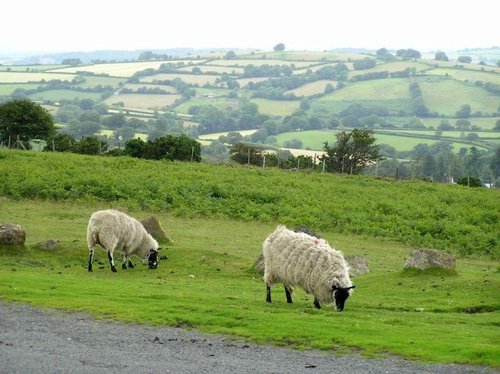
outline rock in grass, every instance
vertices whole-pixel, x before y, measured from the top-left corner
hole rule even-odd
[[[455,270],[456,263],[456,259],[452,255],[439,251],[432,249],[417,249],[412,252],[410,256],[407,260],[405,266],[406,269],[412,268],[421,270],[425,270],[431,268],[439,268],[446,269]]]
[[[149,217],[144,219],[140,221],[140,222],[144,227],[148,233],[156,239],[163,239],[167,241],[168,242],[173,242],[168,236],[167,234],[161,225],[158,218],[155,216],[151,216]]]
[[[9,223],[2,223],[0,226],[0,245],[24,245],[26,238],[26,234],[24,230],[20,225]]]
[[[347,255],[345,256],[344,256],[349,266],[349,275],[352,276],[358,276],[369,272],[368,262],[367,261],[365,257],[360,255]]]
[[[52,239],[45,242],[38,243],[38,248],[45,250],[51,250],[56,249],[59,245],[59,241],[55,240],[56,239]]]

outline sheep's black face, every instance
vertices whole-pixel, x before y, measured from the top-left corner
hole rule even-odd
[[[156,269],[158,265],[158,251],[156,250],[151,250],[149,255],[148,258],[148,265],[149,269]]]
[[[333,286],[332,289],[332,294],[334,301],[335,299],[336,308],[338,312],[342,312],[344,308],[345,302],[349,296],[350,294],[349,290],[353,288],[355,288],[355,286],[344,288]]]

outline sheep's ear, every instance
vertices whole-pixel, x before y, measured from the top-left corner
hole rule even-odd
[[[357,286],[354,285],[353,286],[346,288],[346,290],[353,289]]]

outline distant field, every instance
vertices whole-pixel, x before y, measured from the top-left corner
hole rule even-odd
[[[461,139],[460,138],[462,134],[466,135],[472,132],[476,133],[480,138],[492,139],[492,138],[500,140],[500,133],[496,132],[466,131],[443,131],[442,134],[443,137],[452,137],[457,139]],[[395,130],[396,129],[390,129],[389,132],[393,132],[395,131],[401,133],[412,135],[424,135],[435,136],[435,130],[424,131],[416,130],[399,129]],[[384,130],[377,130],[377,132],[382,131],[386,131]]]
[[[244,69],[241,67],[234,67],[222,66],[212,65],[206,64],[208,65],[200,65],[186,66],[178,69],[176,69],[180,71],[191,72],[195,67],[200,69],[202,73],[215,73],[220,74],[224,73],[233,74],[238,74],[242,73]]]
[[[213,99],[205,98],[191,98],[190,100],[186,101],[175,107],[176,112],[184,113],[188,113],[189,109],[194,106],[210,106],[208,105],[214,106],[220,109],[224,109],[229,108],[235,109],[239,107],[240,103],[237,99],[223,98],[211,98]]]
[[[409,83],[407,79],[393,78],[395,79],[374,80],[358,82],[350,84],[345,87],[319,99],[319,101],[355,100],[361,101],[372,100],[391,100],[410,99],[409,87]]]
[[[111,105],[122,102],[125,108],[150,109],[161,108],[172,105],[177,99],[181,97],[180,95],[162,95],[156,94],[152,95],[144,94],[124,94],[120,95],[114,95],[106,99],[105,102],[107,105]]]
[[[494,127],[497,121],[500,117],[493,117],[491,118],[469,118],[468,121],[472,124],[470,125],[476,126],[482,130],[492,130]],[[436,129],[444,118],[424,118],[422,120],[425,126],[432,126]],[[457,118],[447,118],[451,125],[455,126]]]
[[[420,84],[425,103],[431,112],[437,112],[446,116],[454,116],[457,111],[465,104],[469,104],[473,113],[477,111],[485,113],[495,113],[500,103],[500,98],[478,87],[473,87],[457,81],[451,80],[439,80],[435,81],[423,80]]]
[[[362,59],[368,56],[362,54],[348,53],[325,52],[321,51],[287,51],[285,52],[268,52],[256,53],[252,55],[252,58],[264,58],[284,60],[309,61],[320,61],[324,60],[337,61],[348,61],[358,59]]]
[[[250,82],[257,83],[262,82],[268,80],[268,78],[262,77],[251,77],[253,78],[248,78],[238,79],[237,82],[241,85],[239,86],[243,88],[246,87]]]
[[[31,100],[45,100],[58,101],[62,100],[85,99],[91,99],[95,101],[99,101],[101,97],[101,93],[88,92],[84,92],[69,90],[61,89],[59,90],[52,90],[39,92],[28,96]]]
[[[489,82],[494,83],[500,85],[500,74],[496,73],[483,72],[479,71],[475,71],[460,69],[439,68],[428,71],[427,74],[439,75],[448,76],[454,79],[462,81],[468,80],[471,84],[477,81],[481,81],[484,83]]]
[[[219,138],[221,136],[226,136],[230,132],[229,131],[225,132],[213,133],[200,135],[197,137],[201,140],[215,140]],[[244,136],[251,135],[257,131],[256,129],[252,130],[244,130],[234,131]]]
[[[65,74],[42,72],[44,73],[32,72],[0,72],[0,83],[18,83],[39,82],[43,80],[48,81],[53,80],[72,81],[76,76],[72,74]]]
[[[42,85],[40,84],[30,84],[16,83],[14,84],[0,84],[0,96],[8,96],[12,94],[16,89],[23,89],[27,90],[34,89]]]
[[[336,143],[335,130],[312,130],[311,131],[289,132],[279,134],[276,136],[278,145],[283,146],[284,142],[294,139],[299,139],[302,143],[304,148],[321,151],[322,150],[325,142],[332,144]],[[394,147],[398,151],[406,151],[411,149],[418,144],[426,144],[430,145],[439,141],[439,138],[434,139],[416,138],[406,137],[395,135],[385,134],[377,132],[375,136],[377,144],[387,144]],[[456,152],[461,147],[471,146],[469,142],[452,142],[452,143]]]
[[[216,97],[223,96],[227,95],[230,91],[229,89],[225,88],[215,88],[209,87],[211,88],[200,87],[196,87],[196,92],[197,96],[202,95],[207,95],[212,94],[216,96]]]
[[[135,91],[145,88],[150,89],[155,89],[157,88],[171,94],[176,94],[178,93],[175,87],[170,86],[166,85],[143,84],[142,83],[136,84],[128,83],[124,85],[124,88],[129,89],[131,89]]]
[[[125,83],[127,79],[123,78],[116,77],[96,76],[82,76],[85,80],[85,82],[78,85],[78,86],[86,88],[95,87],[99,85],[104,86],[111,86],[115,88],[118,88],[120,83]]]
[[[396,62],[385,63],[377,65],[373,68],[364,70],[354,70],[349,72],[349,78],[359,75],[375,72],[388,71],[389,73],[393,72],[402,71],[408,68],[415,68],[418,73],[422,71],[431,68],[427,64],[419,62],[407,61],[398,61]]]
[[[260,113],[277,116],[278,115],[282,116],[289,115],[299,108],[300,103],[297,99],[297,101],[285,100],[287,101],[267,100],[269,99],[254,98],[250,101],[258,105],[259,111]]]
[[[426,62],[430,65],[436,68],[440,67],[445,68],[462,67],[471,70],[487,71],[492,72],[500,73],[500,67],[488,66],[481,65],[477,64],[469,64],[461,63],[454,61],[445,61],[427,60]]]
[[[143,62],[114,63],[104,64],[99,64],[86,66],[82,66],[72,67],[54,70],[54,71],[61,72],[75,73],[79,71],[83,71],[98,74],[107,74],[111,76],[120,77],[128,77],[132,76],[136,72],[151,68],[158,69],[163,63],[172,61],[147,61]]]
[[[155,74],[157,75],[148,76],[141,79],[141,82],[149,83],[153,83],[157,81],[172,80],[178,78],[185,82],[185,83],[203,85],[208,83],[213,84],[219,77],[215,75],[179,74]]]
[[[295,67],[300,68],[310,66],[314,62],[306,61],[280,60],[275,59],[241,59],[237,60],[217,60],[216,64],[222,66],[241,66],[252,65],[256,66],[269,65],[295,65]]]
[[[298,97],[303,96],[310,96],[324,93],[325,87],[329,84],[335,87],[337,83],[336,81],[326,80],[319,80],[319,81],[308,83],[300,87],[293,90],[287,91],[287,93],[292,93]]]
[[[47,64],[49,65],[5,65],[7,66],[0,65],[0,72],[3,71],[24,72],[42,72],[53,69],[58,68],[65,67],[65,65],[60,65],[52,64],[54,65]]]

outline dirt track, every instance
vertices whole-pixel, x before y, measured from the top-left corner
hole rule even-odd
[[[84,313],[67,313],[59,311],[38,309],[25,305],[0,302],[0,373],[6,373],[215,373],[228,373],[232,374],[251,373],[395,373],[496,373],[486,368],[457,365],[422,365],[397,358],[379,359],[368,359],[355,355],[337,357],[331,354],[314,351],[300,352],[288,349],[256,345],[234,340],[228,337],[207,335],[181,329],[167,327],[159,328],[97,320]]]

